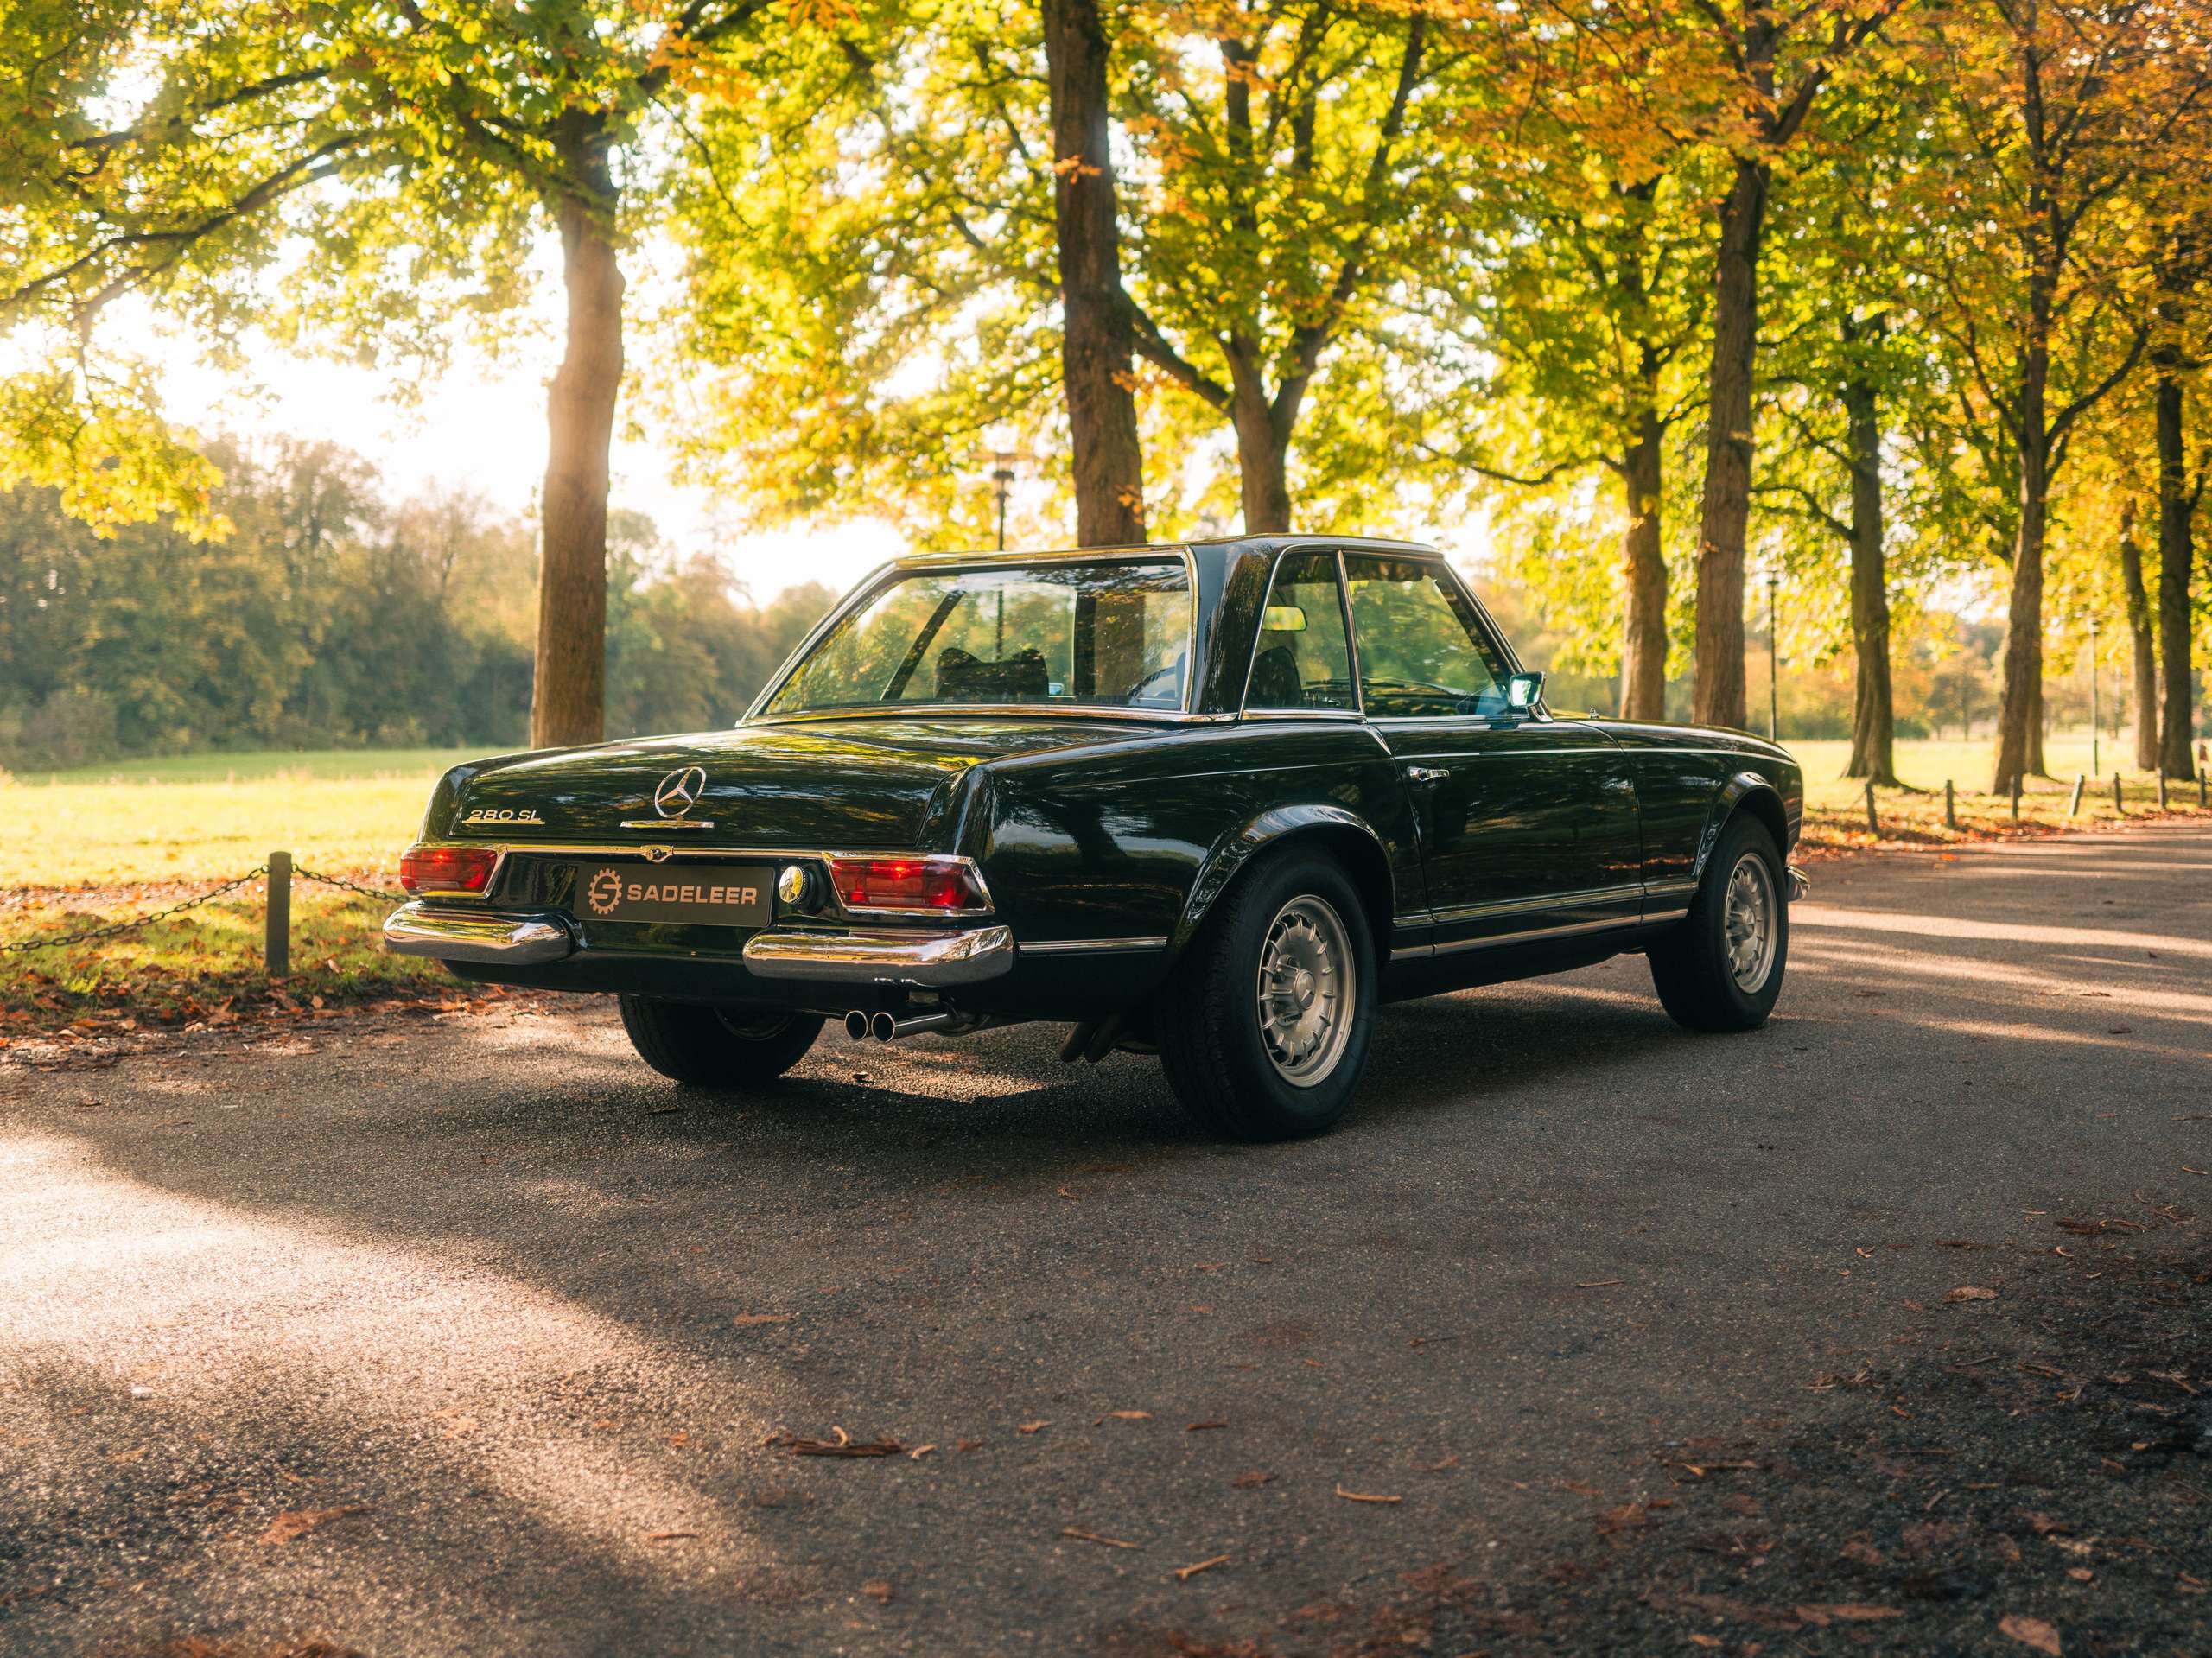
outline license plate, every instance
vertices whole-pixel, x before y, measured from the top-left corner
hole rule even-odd
[[[715,925],[747,929],[766,928],[773,919],[774,870],[772,866],[672,862],[657,865],[580,863],[571,866],[575,883],[571,910],[581,918],[596,920]]]

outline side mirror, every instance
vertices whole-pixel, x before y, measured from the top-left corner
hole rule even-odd
[[[1524,672],[1510,676],[1507,683],[1506,697],[1509,708],[1515,714],[1527,714],[1534,708],[1541,696],[1545,676],[1539,672]]]

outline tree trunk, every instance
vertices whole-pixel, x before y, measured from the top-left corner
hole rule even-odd
[[[1257,374],[1236,374],[1231,412],[1237,448],[1243,527],[1247,534],[1281,533],[1290,530],[1291,500],[1287,479],[1288,434],[1265,395]]]
[[[2159,756],[2158,685],[2155,637],[2149,598],[2145,583],[2140,549],[2136,539],[2136,504],[2131,497],[2123,505],[2119,548],[2131,643],[2134,765],[2139,771],[2156,771]]]
[[[1871,377],[1856,372],[1843,388],[1852,467],[1851,564],[1852,573],[1852,621],[1857,673],[1851,751],[1845,775],[1897,786],[1894,752],[1894,708],[1890,649],[1891,614],[1887,596],[1878,401]],[[1846,324],[1847,343],[1856,334],[1856,326]],[[1878,333],[1878,319],[1870,327]]]
[[[1623,719],[1655,721],[1664,718],[1665,671],[1669,645],[1666,613],[1668,577],[1662,546],[1662,425],[1656,410],[1648,402],[1639,412],[1637,435],[1625,456],[1622,474],[1629,519],[1623,540],[1624,602],[1621,714]]]
[[[1109,47],[1094,0],[1044,0],[1042,10],[1056,168],[1055,215],[1064,320],[1062,342],[1064,387],[1071,428],[1078,545],[1128,544],[1144,541],[1141,456],[1133,387],[1131,327],[1122,286],[1115,177],[1109,144]]]
[[[2042,588],[2047,506],[2048,441],[2043,425],[2039,386],[2034,418],[2022,442],[2020,517],[2013,556],[1998,734],[1999,747],[1990,792],[2000,796],[2010,795],[2015,781],[2041,772]]]
[[[563,245],[568,323],[565,353],[548,391],[549,450],[541,503],[542,554],[531,739],[537,747],[594,742],[603,735],[607,517],[611,433],[623,365],[622,302],[624,286],[613,243],[615,194],[608,168],[608,143],[600,118],[571,113],[556,124],[556,149],[564,164],[564,191],[553,203]]]
[[[2159,505],[2158,639],[2164,697],[2158,760],[2171,779],[2188,779],[2196,775],[2191,746],[2193,674],[2190,586],[2192,558],[2191,511],[2194,505],[2185,486],[2183,384],[2171,360],[2159,365],[2155,391]]]
[[[1746,721],[1743,613],[1752,443],[1752,392],[1757,339],[1757,270],[1771,170],[1764,161],[1738,158],[1732,187],[1721,209],[1713,308],[1714,344],[1710,379],[1707,457],[1697,569],[1694,717],[1702,723],[1742,727]]]

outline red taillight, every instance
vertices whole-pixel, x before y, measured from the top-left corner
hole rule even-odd
[[[988,908],[988,899],[971,865],[961,859],[932,857],[832,859],[831,875],[839,899],[847,908],[924,912],[955,912]]]
[[[415,845],[401,855],[400,877],[403,888],[410,894],[477,893],[486,890],[499,859],[498,850],[487,848]]]

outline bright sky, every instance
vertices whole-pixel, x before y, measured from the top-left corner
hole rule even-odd
[[[549,283],[540,292],[541,326],[523,333],[499,362],[467,357],[411,407],[395,405],[381,371],[325,359],[302,358],[265,341],[249,343],[250,372],[234,373],[207,365],[191,339],[161,330],[144,312],[108,319],[158,365],[168,415],[206,433],[226,432],[246,440],[282,434],[334,441],[365,456],[383,474],[386,494],[396,500],[434,485],[464,486],[508,512],[528,509],[541,483],[546,452],[545,386],[558,362],[559,289]],[[677,553],[705,552],[719,557],[761,602],[789,586],[817,580],[841,592],[906,544],[894,528],[877,521],[761,533],[736,532],[710,492],[671,482],[670,453],[653,441],[623,441],[619,422],[612,462],[611,505],[647,512]]]

